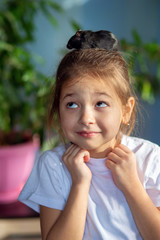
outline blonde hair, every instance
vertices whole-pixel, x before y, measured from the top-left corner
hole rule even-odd
[[[107,51],[103,49],[84,49],[82,50],[74,50],[65,55],[61,61],[58,67],[56,75],[56,79],[51,95],[51,103],[49,109],[48,120],[48,124],[49,128],[53,127],[60,132],[59,117],[59,106],[61,91],[64,83],[83,77],[87,75],[92,77],[96,79],[97,77],[105,81],[114,89],[122,104],[122,105],[126,105],[130,96],[135,96],[129,75],[126,63],[124,59],[121,54],[117,51]],[[119,132],[129,135],[132,131],[135,125],[136,110],[136,106],[135,104],[131,115],[129,124],[121,124]]]

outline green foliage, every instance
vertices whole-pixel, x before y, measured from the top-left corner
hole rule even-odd
[[[1,0],[0,3],[0,146],[2,143],[7,144],[3,141],[10,133],[15,131],[24,132],[27,130],[33,134],[38,132],[43,139],[44,126],[46,115],[46,109],[47,99],[51,79],[49,79],[40,72],[36,70],[36,63],[40,63],[44,60],[32,54],[26,49],[26,45],[34,41],[35,21],[36,14],[41,11],[54,27],[58,26],[58,23],[55,17],[57,13],[59,14],[63,14],[63,10],[59,4],[53,2],[53,0]],[[131,63],[129,66],[131,71],[135,78],[135,87],[140,92],[143,99],[149,102],[153,102],[155,95],[159,93],[160,89],[160,46],[155,42],[147,43],[143,43],[138,33],[134,30],[133,35],[133,42],[131,43],[123,39],[121,42],[122,49],[127,52]],[[70,23],[74,30],[76,31],[81,28],[78,23],[73,20]],[[18,134],[18,139],[14,142],[21,141],[21,134]]]
[[[143,100],[144,100],[150,103],[153,103],[155,99],[155,96],[160,94],[160,46],[157,42],[153,41],[152,41],[148,43],[143,42],[139,34],[134,30],[132,34],[133,38],[133,42],[131,43],[129,42],[124,39],[121,40],[121,47],[124,52],[127,53],[126,56],[129,61],[130,72],[131,72],[135,80],[135,88],[140,94]]]
[[[74,20],[72,19],[70,22],[70,23],[72,27],[75,32],[81,29],[82,29],[79,23],[78,23]]]
[[[25,49],[26,44],[34,41],[35,21],[35,17],[40,10],[54,26],[57,26],[57,21],[54,16],[55,13],[62,13],[63,11],[61,7],[52,1],[46,0],[1,0],[0,5],[0,104],[0,144],[2,144],[1,140],[3,137],[3,142],[6,135],[13,131],[17,131],[21,132],[29,130],[33,133],[38,133],[43,137],[43,132],[46,113],[46,101],[49,89],[50,80],[40,72],[36,70],[35,62],[40,61],[42,59],[33,55]]]

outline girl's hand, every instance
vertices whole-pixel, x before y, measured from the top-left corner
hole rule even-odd
[[[85,163],[86,162],[88,162],[90,158],[90,155],[88,151],[83,149],[82,149],[76,145],[72,144],[66,151],[63,156],[62,158],[71,175],[73,184],[90,183],[92,175],[90,170]]]
[[[134,183],[135,183],[139,180],[137,172],[136,163],[136,158],[133,152],[124,145],[121,144],[116,147],[108,154],[108,158],[106,162],[106,165],[112,172],[113,179],[115,183],[120,190],[124,192],[126,190],[132,187],[133,187]]]

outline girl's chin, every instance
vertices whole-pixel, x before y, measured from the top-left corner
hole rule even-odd
[[[86,144],[81,144],[77,143],[74,141],[70,141],[69,140],[70,144],[74,144],[78,146],[83,149],[87,150],[88,151],[94,151],[94,147],[90,146]]]

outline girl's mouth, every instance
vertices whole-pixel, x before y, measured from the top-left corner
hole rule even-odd
[[[81,136],[87,138],[89,138],[97,136],[99,133],[100,132],[96,132],[92,131],[90,132],[84,131],[80,131],[82,132],[76,132]]]

